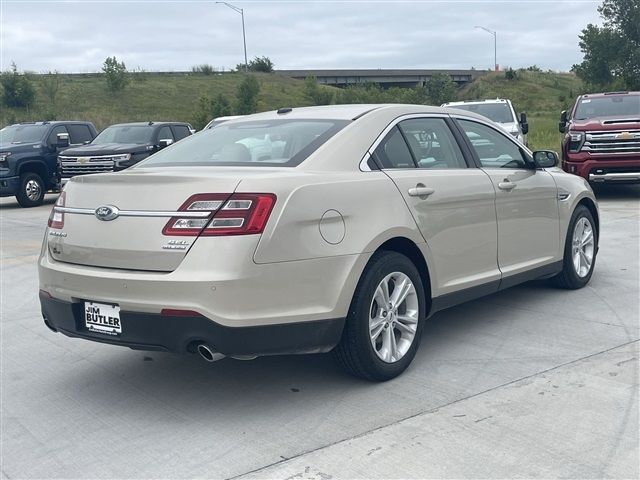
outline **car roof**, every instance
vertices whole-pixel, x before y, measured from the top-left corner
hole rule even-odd
[[[92,124],[88,121],[74,120],[53,120],[51,121],[28,121],[11,124],[11,126],[16,125],[47,125],[66,124],[70,123],[87,124]]]
[[[444,103],[443,106],[450,106],[470,104],[474,104],[489,103],[493,104],[500,103],[508,103],[511,101],[508,99],[495,98],[497,99],[490,99],[468,100]]]
[[[579,98],[600,98],[612,96],[640,96],[640,91],[616,91],[614,92],[606,92],[596,93],[584,94]]]
[[[138,122],[118,123],[109,126],[154,126],[175,125],[180,125],[189,126],[191,125],[185,122],[161,121],[150,121],[146,122]]]
[[[239,123],[248,121],[280,119],[305,119],[353,120],[374,113],[376,114],[398,116],[412,114],[452,114],[470,116],[485,120],[485,118],[472,112],[450,108],[422,105],[400,104],[349,104],[347,105],[335,105],[303,107],[264,112],[245,116],[239,119],[229,121],[228,123]]]

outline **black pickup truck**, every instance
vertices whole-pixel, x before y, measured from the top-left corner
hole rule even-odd
[[[57,159],[59,152],[71,146],[79,146],[90,142],[96,137],[97,131],[92,123],[80,121],[46,121],[44,122],[29,122],[10,125],[0,130],[0,197],[15,196],[21,207],[33,207],[41,204],[45,193],[50,190],[56,191],[58,187],[57,168]]]
[[[188,123],[172,122],[149,122],[128,123],[112,125],[103,130],[90,144],[75,148],[70,148],[66,150],[58,157],[61,182],[65,183],[71,177],[84,174],[109,172],[122,170],[131,166],[161,149],[192,134],[195,130]]]

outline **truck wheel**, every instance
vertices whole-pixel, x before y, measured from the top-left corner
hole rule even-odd
[[[598,233],[595,227],[595,222],[591,213],[585,206],[579,205],[573,213],[566,236],[563,263],[563,269],[559,274],[552,278],[553,283],[560,288],[569,289],[578,289],[584,287],[589,281],[593,273],[596,259],[598,240]]]
[[[42,204],[43,202],[45,191],[44,183],[41,177],[34,173],[26,173],[21,175],[20,180],[20,189],[16,196],[18,203],[23,207],[34,207]]]
[[[398,376],[407,368],[415,356],[419,343],[426,312],[425,293],[419,272],[409,258],[396,252],[383,251],[373,256],[363,274],[356,289],[349,311],[341,340],[333,351],[333,355],[344,370],[353,375],[372,381],[386,381]]]

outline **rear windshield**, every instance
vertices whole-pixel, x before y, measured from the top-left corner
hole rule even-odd
[[[0,144],[10,144],[33,143],[41,141],[44,137],[49,127],[48,125],[11,125],[0,130]]]
[[[504,103],[488,103],[484,104],[471,104],[455,105],[451,107],[473,112],[483,116],[497,123],[514,123],[515,120],[508,104]]]
[[[640,116],[640,95],[616,95],[597,98],[588,98],[579,100],[573,117],[577,120],[583,120],[594,117],[617,116]]]
[[[221,124],[212,129],[202,131],[151,156],[133,168],[139,168],[163,166],[278,166],[293,167],[298,165],[349,122],[342,120],[279,120],[234,122]]]
[[[146,125],[115,125],[105,129],[93,140],[92,144],[105,144],[110,143],[133,144],[146,144],[152,141],[153,127]]]

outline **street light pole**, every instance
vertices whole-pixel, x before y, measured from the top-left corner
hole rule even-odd
[[[243,9],[235,6],[227,2],[221,1],[216,1],[215,4],[223,4],[240,14],[242,19],[243,46],[244,48],[244,61],[245,71],[248,71],[248,61],[247,57],[246,38],[245,27],[244,14]]]
[[[476,26],[473,28],[478,28],[483,30],[487,32],[493,36],[494,38],[494,70],[496,71],[498,70],[497,55],[497,32],[488,28],[481,26]]]

